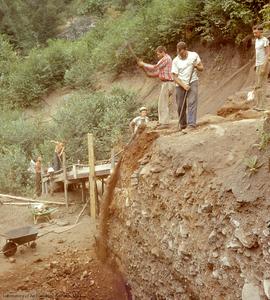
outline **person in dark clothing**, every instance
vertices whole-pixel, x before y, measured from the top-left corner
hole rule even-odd
[[[41,171],[41,161],[42,161],[41,157],[38,157],[36,162],[35,163],[35,193],[36,197],[40,197],[42,193],[42,188]]]
[[[62,169],[62,157],[64,150],[64,143],[62,142],[51,140],[51,142],[55,143],[55,148],[53,162],[52,166],[53,166],[54,171],[57,171]]]

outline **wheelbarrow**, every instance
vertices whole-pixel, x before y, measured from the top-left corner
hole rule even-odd
[[[33,216],[34,220],[34,224],[37,224],[38,219],[41,217],[46,218],[48,222],[49,221],[51,220],[51,214],[58,210],[55,208],[50,208],[43,206],[45,205],[41,203],[37,203],[32,205],[31,206],[31,212]]]
[[[22,245],[26,244],[32,248],[35,248],[36,246],[35,240],[37,239],[38,231],[36,228],[29,226],[24,226],[26,227],[22,227],[15,229],[11,230],[5,233],[0,235],[6,238],[6,244],[3,246],[2,251],[3,254],[8,257],[12,256],[16,253],[18,245]]]

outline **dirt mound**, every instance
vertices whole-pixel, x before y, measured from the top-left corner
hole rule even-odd
[[[89,250],[69,250],[71,251],[62,252],[56,257],[52,257],[45,259],[36,258],[32,263],[39,266],[39,270],[34,270],[30,268],[22,268],[14,270],[16,277],[12,274],[7,275],[4,277],[0,278],[1,282],[0,293],[8,299],[14,298],[25,297],[25,299],[30,299],[30,295],[34,295],[38,299],[58,299],[77,300],[81,299],[104,300],[127,300],[126,286],[122,278],[108,267],[100,264]]]
[[[270,257],[269,251],[270,233],[267,227],[269,216],[269,205],[268,196],[270,191],[269,174],[269,139],[266,131],[269,120],[264,123],[262,119],[248,119],[237,121],[205,125],[196,131],[186,135],[179,133],[159,137],[150,147],[146,147],[143,158],[133,157],[132,167],[128,161],[124,162],[121,171],[121,179],[118,184],[116,196],[112,204],[108,226],[109,230],[109,244],[111,256],[115,259],[131,285],[133,294],[139,299],[237,299],[249,299],[246,294],[262,297],[267,293]]]

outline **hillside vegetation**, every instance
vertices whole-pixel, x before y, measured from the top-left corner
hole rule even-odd
[[[31,189],[30,176],[27,172],[27,164],[30,158],[42,154],[46,165],[53,150],[48,140],[52,138],[64,139],[68,142],[67,150],[70,158],[85,160],[86,155],[85,132],[95,132],[97,143],[97,159],[109,156],[110,148],[126,131],[126,125],[135,112],[135,96],[123,90],[114,91],[109,94],[97,92],[100,73],[108,73],[112,78],[125,70],[132,70],[135,64],[125,46],[126,41],[131,42],[137,55],[148,60],[153,60],[155,47],[162,44],[173,50],[178,40],[186,40],[189,44],[195,41],[214,46],[230,43],[239,46],[251,30],[253,24],[270,21],[270,7],[268,1],[210,0],[201,1],[197,0],[113,0],[109,1],[95,0],[80,1],[78,0],[42,1],[0,0],[0,62],[1,70],[0,95],[1,119],[3,123],[0,134],[1,138],[0,150],[6,176],[0,179],[0,190],[7,192],[27,192]],[[59,109],[53,122],[48,124],[29,119],[22,113],[23,109],[39,106],[42,97],[51,91],[64,86],[79,90],[77,94],[63,107]],[[78,40],[70,41],[56,38],[59,28],[70,19],[81,15],[92,16],[95,21],[95,27]]]

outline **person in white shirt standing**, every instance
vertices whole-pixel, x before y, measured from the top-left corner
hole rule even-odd
[[[266,110],[266,103],[265,96],[269,65],[268,61],[270,56],[269,41],[266,37],[263,36],[263,27],[259,25],[253,27],[253,33],[255,38],[256,38],[255,42],[256,62],[255,66],[256,66],[255,92],[256,110]]]
[[[174,80],[176,84],[176,99],[178,110],[179,121],[180,131],[186,128],[189,130],[196,128],[197,116],[198,92],[198,78],[197,71],[203,71],[203,66],[201,60],[199,56],[196,52],[192,52],[187,50],[187,46],[185,42],[179,42],[177,45],[177,51],[178,55],[174,59],[172,65],[172,72]]]

